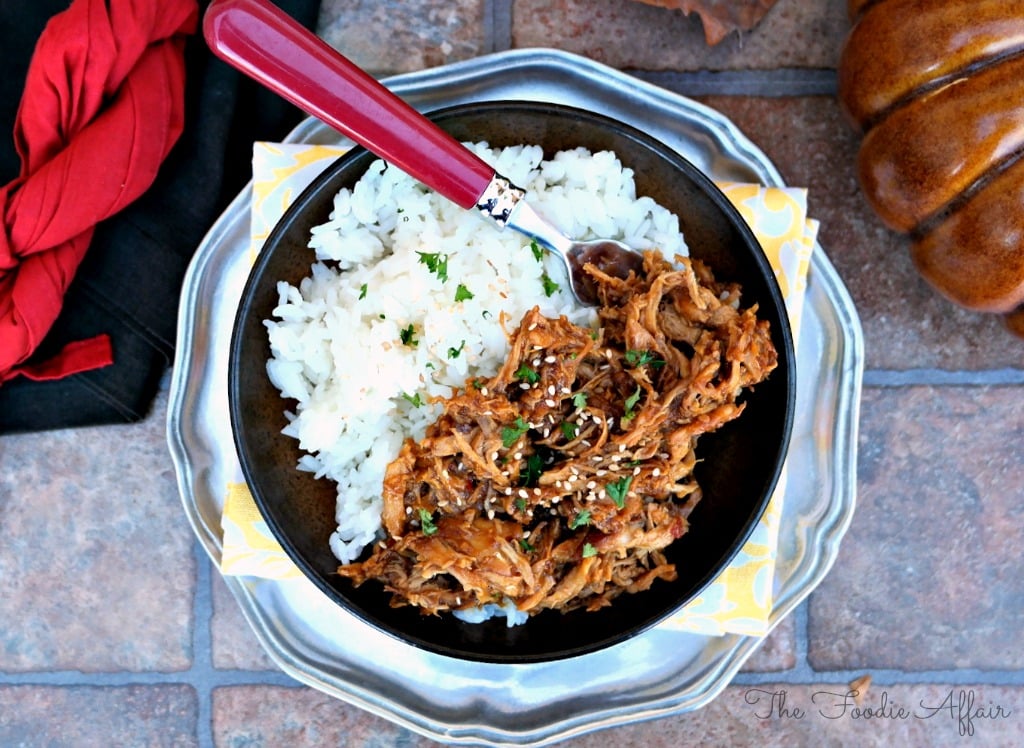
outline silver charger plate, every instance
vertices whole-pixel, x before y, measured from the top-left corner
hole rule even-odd
[[[521,666],[458,661],[410,647],[370,628],[334,604],[305,579],[285,581],[228,576],[226,582],[263,647],[282,670],[299,681],[439,741],[457,744],[541,745],[607,727],[683,713],[704,706],[720,693],[763,639],[733,634],[719,637],[682,633],[664,624],[610,649],[565,661]],[[797,354],[797,412],[789,455],[771,618],[773,628],[819,584],[832,564],[854,510],[857,431],[863,364],[863,336],[853,302],[820,245],[813,254]],[[698,103],[573,54],[548,50],[514,50],[385,80],[385,84],[422,112],[471,101],[513,99],[555,102],[596,111],[641,128],[684,155],[713,178],[785,186],[769,159],[724,116]],[[167,430],[184,510],[198,538],[216,565],[222,556],[220,520],[227,483],[242,480],[228,418],[227,387],[228,345],[237,304],[249,269],[249,188],[232,202],[198,248],[184,281],[179,314],[177,358],[172,372]],[[341,136],[318,121],[307,118],[288,137],[286,142],[338,144]]]

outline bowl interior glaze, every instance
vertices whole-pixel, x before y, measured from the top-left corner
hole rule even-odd
[[[550,104],[526,102],[492,102],[451,107],[428,116],[461,141],[486,141],[496,147],[528,143],[541,145],[548,158],[559,150],[583,146],[593,151],[611,149],[635,172],[638,195],[648,195],[677,214],[692,255],[709,262],[717,278],[742,283],[744,304],[757,303],[761,314],[770,321],[780,364],[768,380],[742,396],[747,405],[743,416],[715,433],[701,437],[697,475],[705,495],[691,517],[691,531],[668,549],[668,558],[678,566],[679,578],[673,583],[657,582],[648,592],[620,597],[614,605],[597,612],[541,613],[522,626],[507,628],[503,619],[468,625],[450,616],[425,616],[412,608],[391,609],[388,594],[372,583],[356,588],[335,574],[337,563],[327,543],[334,529],[335,491],[333,484],[294,469],[300,455],[296,440],[281,434],[291,402],[282,399],[267,377],[265,365],[270,354],[264,323],[277,303],[276,283],[282,279],[295,285],[308,274],[315,257],[307,246],[311,228],[328,220],[334,195],[343,187],[352,187],[375,157],[357,147],[334,163],[297,198],[268,238],[248,278],[235,321],[229,357],[229,406],[236,446],[246,480],[270,528],[294,562],[331,599],[371,625],[414,646],[451,657],[490,662],[527,663],[576,656],[618,643],[649,628],[695,597],[733,558],[763,513],[779,475],[789,441],[795,396],[795,364],[792,341],[781,295],[769,265],[754,236],[730,203],[705,175],[679,155],[631,127],[588,112]]]

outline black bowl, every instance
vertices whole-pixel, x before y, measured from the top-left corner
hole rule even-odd
[[[598,612],[540,613],[521,626],[507,628],[503,618],[476,624],[463,623],[451,616],[423,616],[416,608],[390,608],[389,595],[373,582],[356,588],[336,574],[337,563],[327,544],[333,530],[336,498],[334,484],[295,469],[300,453],[295,440],[281,434],[289,406],[268,379],[265,366],[270,354],[264,323],[277,303],[277,281],[296,283],[309,274],[314,255],[307,246],[311,228],[328,220],[334,195],[343,187],[352,187],[375,157],[358,147],[335,162],[300,195],[269,236],[244,288],[231,341],[229,368],[230,417],[244,476],[268,525],[292,560],[329,598],[365,622],[416,647],[459,659],[519,663],[539,662],[584,654],[619,643],[654,625],[691,600],[728,565],[762,515],[776,483],[788,447],[795,397],[795,364],[792,340],[781,294],[763,251],[742,218],[712,182],[691,163],[636,129],[592,113],[551,104],[520,102],[494,102],[451,107],[428,116],[461,141],[486,141],[496,147],[525,144],[540,144],[549,158],[555,151],[583,146],[593,151],[611,149],[635,172],[638,194],[648,195],[677,214],[692,255],[708,262],[719,279],[742,283],[744,304],[757,303],[761,314],[770,321],[780,363],[769,379],[744,395],[746,410],[742,417],[700,440],[697,476],[705,495],[691,516],[691,531],[669,548],[667,557],[678,566],[678,580],[656,583],[649,591],[619,598],[613,605]]]

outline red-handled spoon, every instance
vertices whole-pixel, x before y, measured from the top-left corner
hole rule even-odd
[[[582,266],[591,262],[610,274],[624,277],[642,267],[642,256],[626,245],[613,239],[576,242],[566,237],[534,211],[524,198],[526,193],[336,50],[266,0],[213,0],[204,17],[204,35],[210,47],[219,57],[309,114],[316,117],[463,208],[474,208],[501,226],[509,226],[563,257],[574,296],[586,306],[599,303]]]

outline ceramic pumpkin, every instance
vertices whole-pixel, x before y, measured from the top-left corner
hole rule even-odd
[[[848,0],[852,26],[839,63],[839,99],[847,118],[863,135],[858,157],[858,179],[868,203],[888,227],[910,235],[912,260],[923,278],[952,301],[968,309],[1007,315],[1008,328],[1024,337],[1024,292],[1024,0]]]

